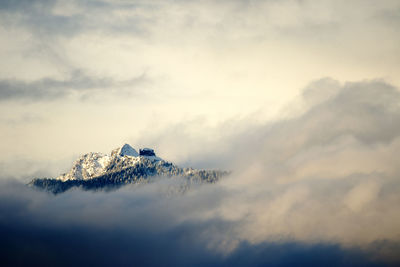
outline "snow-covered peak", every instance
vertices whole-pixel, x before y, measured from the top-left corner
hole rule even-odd
[[[228,172],[209,170],[197,170],[190,168],[181,168],[156,156],[154,150],[150,148],[139,149],[139,153],[129,145],[125,143],[122,147],[112,150],[111,154],[93,153],[93,152],[82,155],[74,162],[70,171],[59,176],[54,179],[40,178],[33,179],[29,184],[30,185],[45,189],[56,194],[66,191],[73,187],[80,187],[85,190],[112,189],[128,184],[134,184],[147,183],[151,181],[153,177],[166,177],[170,178],[175,177],[180,177],[185,179],[184,187],[178,186],[186,190],[191,184],[214,183],[221,177],[228,174]]]
[[[128,144],[124,144],[122,147],[112,150],[111,155],[113,157],[118,156],[122,157],[125,156],[138,157],[139,155],[139,153],[132,147]]]
[[[111,158],[107,155],[100,153],[95,153],[91,152],[81,156],[73,164],[71,170],[67,173],[61,175],[56,178],[64,181],[67,180],[85,180],[90,179],[99,175],[103,173],[106,167],[109,163]]]
[[[139,164],[147,159],[153,162],[162,161],[162,159],[156,156],[154,150],[149,148],[141,149],[139,153],[133,148],[128,144],[124,144],[122,147],[112,150],[111,155],[104,154],[100,153],[95,153],[91,152],[82,156],[75,161],[71,169],[68,173],[63,174],[56,178],[63,181],[70,180],[86,180],[103,175],[110,169],[109,165],[116,162],[124,162],[124,166],[133,166]]]
[[[119,151],[119,155],[122,156],[132,156],[136,157],[139,156],[138,152],[128,144],[124,144],[120,149]]]

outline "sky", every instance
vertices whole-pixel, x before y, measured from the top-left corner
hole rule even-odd
[[[305,0],[159,1],[94,1],[0,0],[0,200],[0,222],[6,241],[7,264],[15,265],[11,258],[23,247],[27,258],[45,258],[47,266],[62,259],[65,265],[89,263],[96,251],[106,252],[111,243],[116,249],[112,257],[99,259],[104,265],[132,263],[127,255],[135,254],[138,264],[155,265],[168,261],[174,265],[251,266],[291,266],[296,261],[299,265],[366,266],[397,265],[400,261],[400,166],[397,154],[400,149],[400,2],[395,0],[309,1]],[[167,197],[162,193],[168,185],[160,182],[142,189],[134,187],[111,193],[68,192],[57,198],[22,186],[34,177],[54,177],[68,170],[78,156],[88,152],[108,152],[128,142],[135,148],[152,147],[158,155],[181,166],[230,170],[232,175],[215,185],[197,189],[183,196]],[[67,259],[70,252],[86,250],[88,255]],[[177,252],[184,257],[170,257]],[[79,245],[74,239],[82,236]],[[149,250],[154,257],[146,257]]]

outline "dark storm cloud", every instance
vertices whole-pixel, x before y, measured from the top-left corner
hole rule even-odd
[[[358,249],[344,249],[335,244],[304,244],[297,242],[265,242],[255,245],[242,241],[233,253],[224,255],[210,248],[209,243],[217,234],[229,231],[235,223],[226,220],[208,219],[198,221],[188,220],[178,221],[176,217],[181,217],[198,209],[193,201],[199,202],[200,206],[218,203],[218,197],[209,199],[204,196],[199,197],[195,195],[168,198],[157,191],[148,190],[140,191],[133,188],[111,193],[92,193],[76,191],[57,197],[34,191],[15,181],[2,179],[0,193],[0,232],[2,239],[0,251],[2,266],[28,265],[55,266],[81,266],[85,265],[108,266],[132,265],[137,266],[301,266],[317,265],[330,266],[383,266],[383,262],[371,259],[366,253]]]
[[[5,79],[0,81],[0,100],[22,100],[35,101],[52,100],[68,96],[75,92],[86,97],[90,96],[91,93],[101,91],[120,91],[130,92],[126,88],[138,87],[136,86],[141,85],[149,81],[144,74],[133,79],[121,81],[116,81],[110,78],[97,78],[89,76],[80,71],[74,71],[68,79],[63,80],[59,80],[51,78],[45,78],[31,82],[27,82],[16,80]]]

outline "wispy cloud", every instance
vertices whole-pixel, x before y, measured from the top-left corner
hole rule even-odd
[[[16,80],[5,79],[0,81],[0,100],[16,100],[39,101],[47,101],[66,97],[75,93],[81,96],[89,97],[91,93],[95,93],[107,91],[123,91],[127,92],[137,90],[141,90],[138,86],[143,85],[148,82],[148,78],[144,74],[138,77],[128,80],[120,81],[116,81],[110,78],[97,78],[89,76],[80,71],[74,71],[66,80],[59,80],[51,78],[45,78],[31,82],[27,82]]]

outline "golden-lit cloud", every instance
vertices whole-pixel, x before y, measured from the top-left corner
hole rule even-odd
[[[334,264],[332,255],[388,262],[399,263],[400,226],[400,169],[396,155],[400,149],[400,68],[399,1],[296,1],[292,0],[270,1],[55,1],[0,1],[0,120],[0,222],[2,235],[9,237],[7,229],[18,235],[28,226],[32,226],[34,235],[67,237],[64,230],[68,228],[74,237],[83,234],[81,247],[90,246],[92,238],[101,244],[108,240],[124,253],[130,254],[128,243],[139,252],[147,249],[130,243],[131,238],[148,245],[146,236],[160,241],[160,246],[149,245],[153,250],[168,247],[165,258],[183,248],[190,256],[176,265],[190,265],[189,257],[227,266],[256,264],[266,256],[273,263],[275,247],[287,253],[284,259],[296,258],[306,250],[320,252]],[[73,191],[56,198],[5,179],[11,177],[23,182],[38,176],[56,176],[68,169],[77,155],[92,151],[107,152],[123,143],[130,143],[135,147],[154,147],[158,155],[179,165],[230,170],[233,174],[219,183],[194,189],[183,195],[167,197],[161,193],[172,181],[160,182],[142,187],[128,187],[112,194]],[[98,238],[98,230],[108,233],[103,241]],[[36,246],[36,238],[28,238],[32,248]],[[355,266],[364,266],[366,262],[360,260]],[[64,245],[50,238],[53,244]]]

